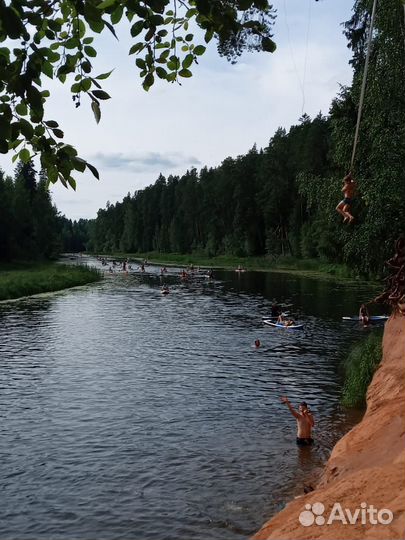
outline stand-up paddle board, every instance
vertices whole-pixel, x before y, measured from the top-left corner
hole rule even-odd
[[[273,327],[289,329],[301,329],[303,328],[303,324],[300,324],[286,325],[282,323],[274,322],[275,321],[268,319],[266,319],[262,321],[265,324]]]
[[[376,316],[370,316],[369,319],[371,321],[384,321],[388,319],[390,317],[387,315],[380,315]],[[342,320],[347,321],[360,321],[360,318],[357,316],[350,316],[352,317],[347,316],[343,316],[342,319]]]

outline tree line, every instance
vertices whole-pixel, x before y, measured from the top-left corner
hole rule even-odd
[[[126,196],[122,201],[99,210],[96,219],[72,221],[60,215],[52,203],[47,187],[49,179],[40,171],[38,179],[32,162],[18,164],[13,179],[0,171],[0,260],[52,258],[62,251],[81,251],[139,253],[154,251],[162,252],[199,253],[206,255],[268,256],[291,255],[298,258],[318,258],[332,262],[343,262],[365,274],[381,272],[384,260],[390,255],[394,240],[405,230],[405,95],[403,88],[405,69],[405,32],[401,2],[397,0],[380,0],[373,35],[368,78],[354,172],[360,189],[352,210],[356,219],[352,225],[344,225],[334,209],[341,198],[341,178],[349,170],[367,43],[367,31],[370,15],[370,2],[356,0],[352,17],[345,25],[345,33],[352,51],[353,82],[349,87],[342,87],[332,102],[327,116],[319,114],[313,119],[305,115],[287,131],[281,128],[276,131],[265,148],[259,149],[255,146],[244,155],[226,159],[217,167],[188,170],[181,176],[159,176],[154,184]]]
[[[265,148],[259,150],[254,146],[246,155],[226,159],[217,167],[188,170],[183,176],[159,177],[153,185],[126,196],[123,201],[99,210],[97,218],[88,223],[89,249],[98,252],[199,252],[208,255],[230,254],[240,256],[281,255],[290,254],[296,257],[315,257],[334,262],[343,262],[363,273],[380,272],[384,261],[392,251],[394,240],[405,230],[405,95],[403,88],[405,69],[404,22],[401,2],[394,0],[380,0],[373,36],[368,77],[354,171],[360,190],[353,206],[355,222],[345,226],[334,209],[341,198],[342,178],[349,170],[367,43],[367,31],[370,14],[369,2],[356,0],[353,15],[345,25],[345,33],[352,52],[353,80],[351,86],[342,87],[332,102],[327,116],[319,115],[312,119],[305,115],[289,131],[278,129]]]
[[[44,172],[37,173],[32,162],[25,163],[21,162],[17,164],[14,177],[8,176],[0,169],[0,262],[19,261],[30,261],[55,258],[62,252],[81,251],[85,249],[85,241],[88,235],[87,230],[88,226],[86,220],[72,221],[60,215],[57,209],[52,202],[48,187],[48,180]]]

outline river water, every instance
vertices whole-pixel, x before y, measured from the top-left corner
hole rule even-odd
[[[294,495],[303,493],[303,486],[327,458],[335,441],[359,419],[359,414],[343,410],[339,404],[342,381],[340,363],[350,345],[365,333],[356,325],[341,322],[341,316],[356,313],[360,302],[372,297],[371,289],[299,278],[285,274],[216,272],[214,281],[201,278],[182,284],[172,268],[164,279],[172,291],[166,297],[161,294],[158,268],[147,267],[147,273],[114,274],[97,284],[45,296],[0,304],[0,540],[47,539],[237,540],[247,537]],[[314,448],[302,449],[295,447],[295,420],[278,398],[285,393],[295,405],[304,399],[310,404],[317,422]],[[260,318],[268,313],[273,298],[291,304],[295,318],[304,323],[303,331],[264,327]],[[261,349],[251,347],[256,337],[262,341]]]

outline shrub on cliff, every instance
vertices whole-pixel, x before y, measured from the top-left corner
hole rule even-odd
[[[368,387],[376,370],[379,365],[382,358],[382,335],[380,332],[371,334],[366,339],[354,346],[344,364],[345,376],[342,399],[343,405],[347,407],[363,407],[366,403],[366,395]]]

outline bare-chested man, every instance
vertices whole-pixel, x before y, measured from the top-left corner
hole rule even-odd
[[[344,217],[343,221],[345,224],[348,220],[350,224],[354,219],[354,218],[350,211],[350,207],[355,194],[356,193],[357,185],[355,181],[350,172],[344,177],[342,190],[344,199],[337,205],[336,210]]]
[[[298,412],[295,410],[286,396],[281,396],[281,401],[287,405],[292,415],[296,418],[297,422],[297,437],[296,441],[298,445],[305,446],[312,445],[314,441],[312,437],[312,429],[315,423],[313,416],[310,412],[306,402],[302,402],[299,406]]]

